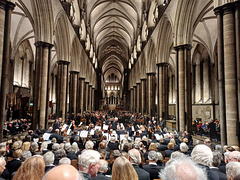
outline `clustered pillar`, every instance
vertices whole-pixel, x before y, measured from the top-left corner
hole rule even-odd
[[[155,73],[147,73],[147,109],[148,115],[149,113],[151,117],[155,116],[155,86],[156,82],[155,82],[156,80]]]
[[[58,63],[58,75],[57,88],[58,86],[57,93],[57,116],[62,118],[64,122],[66,118],[67,102],[67,91],[68,73],[68,67],[69,63],[68,61],[60,60],[56,63]]]
[[[1,100],[0,109],[0,141],[4,140],[3,139],[3,128],[5,116],[6,111],[5,110],[6,96],[8,88],[8,75],[9,71],[10,53],[10,42],[11,22],[11,14],[15,6],[13,3],[5,0],[1,0],[0,3],[0,81],[1,91],[0,96]]]
[[[186,45],[182,45],[175,47],[175,49],[177,53],[176,57],[177,75],[177,114],[177,127],[180,132],[182,132],[186,130],[190,132],[192,129],[191,130],[192,120],[192,102],[191,73],[191,56],[190,51],[191,53],[191,45],[185,44]]]
[[[240,30],[239,23],[240,19],[239,10],[239,6],[240,2],[237,1],[232,3],[228,3],[222,6],[215,9],[215,14],[217,15],[218,23],[218,40],[219,38],[218,47],[218,57],[219,77],[219,98],[220,109],[221,115],[220,113],[221,131],[221,137],[222,143],[228,144],[230,146],[235,145],[239,145],[239,105],[240,85],[239,81],[240,75],[239,70],[240,72],[240,55],[239,51],[240,36],[239,38]],[[226,116],[221,116],[224,112]]]

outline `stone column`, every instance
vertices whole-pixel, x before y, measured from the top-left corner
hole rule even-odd
[[[239,141],[235,131],[237,131],[236,126],[238,122],[238,101],[236,97],[237,93],[237,81],[236,62],[235,35],[234,33],[235,29],[234,12],[235,8],[233,4],[226,4],[223,8],[223,35],[224,63],[225,88],[226,107],[227,137],[227,144],[230,146],[235,145],[239,145]]]
[[[163,118],[163,112],[164,114],[163,107],[163,67],[164,63],[159,63],[157,64],[158,68],[158,119],[161,118]]]
[[[89,82],[85,82],[85,91],[84,104],[84,111],[88,111],[88,107],[89,93]]]
[[[88,106],[89,111],[92,111],[92,103],[91,105],[92,99],[92,85],[89,85],[89,93]]]
[[[225,97],[224,72],[224,61],[223,42],[223,15],[221,7],[214,9],[214,11],[217,16],[218,35],[218,77],[219,95],[219,103],[220,127],[221,139],[221,143],[222,145],[226,145],[227,143],[226,136],[227,138],[226,131],[226,117],[225,110],[226,112],[225,101]]]
[[[146,111],[146,79],[141,79],[141,112],[143,115]]]
[[[63,121],[64,122],[66,118],[66,114],[67,100],[67,94],[68,70],[68,66],[70,62],[62,60],[58,60],[60,61],[57,61],[58,65],[58,82],[57,103],[57,112],[58,117],[62,117]]]
[[[177,108],[176,113],[177,111],[177,117],[178,129],[181,133],[182,132],[186,130],[191,131],[192,115],[192,110],[191,112],[192,107],[191,94],[192,96],[191,87],[191,69],[190,52],[191,46],[186,44],[187,45],[182,45],[175,47],[175,49],[177,53],[176,59],[177,67],[177,96]]]
[[[80,72],[74,71],[70,71],[70,81],[69,96],[69,114],[70,114],[74,113],[76,116],[77,110],[77,91],[78,85],[77,87],[78,83],[78,73]]]
[[[155,84],[156,82],[155,73],[147,73],[147,107],[148,115],[149,113],[152,117],[155,116]]]
[[[1,0],[0,3],[0,84],[0,91],[1,89],[0,96],[1,100],[0,107],[0,119],[1,117],[0,124],[0,140],[2,143],[3,137],[3,127],[6,114],[5,106],[6,100],[6,96],[8,92],[8,81],[10,60],[10,42],[11,22],[11,14],[15,6],[13,3],[5,0]]]
[[[137,96],[137,89],[136,85],[134,86],[133,87],[133,112],[136,112]]]
[[[130,102],[131,106],[130,111],[134,112],[134,104],[133,106],[134,102],[133,104],[134,100],[134,96],[133,89],[132,87],[130,90],[130,94],[131,104]]]
[[[238,116],[237,133],[239,140],[240,138],[240,121],[239,117],[240,107],[240,1],[236,1],[235,4],[236,8],[235,13],[235,31],[236,47],[236,54],[237,70],[237,78],[238,82],[237,86],[238,90],[237,89],[238,97]]]
[[[137,88],[136,86],[137,90],[136,88],[137,93],[136,91],[137,95],[137,102],[136,109],[137,111],[135,112],[140,113],[140,83],[137,83]]]
[[[91,102],[92,106],[91,108],[93,112],[94,110],[95,112],[95,89],[96,88],[92,87],[92,104]]]
[[[85,78],[81,78],[80,76],[78,84],[78,97],[79,95],[78,102],[78,113],[81,113],[82,114],[84,110],[83,111],[84,107],[84,101],[85,85]]]
[[[169,67],[168,63],[164,63],[163,68],[163,113],[164,111],[163,116],[162,118],[164,119],[168,119],[168,108],[169,102],[168,104],[169,100],[169,82],[168,69]]]
[[[49,95],[48,97],[49,91],[49,72],[51,56],[51,49],[53,45],[48,43],[39,41],[35,43],[36,48],[35,67],[34,81],[33,100],[33,129],[37,128],[44,129],[47,121],[48,115],[48,101]]]

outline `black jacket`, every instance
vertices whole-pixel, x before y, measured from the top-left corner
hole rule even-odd
[[[150,180],[157,179],[159,179],[159,173],[162,167],[157,165],[149,164],[151,165],[143,165],[143,169],[149,173],[150,175]]]
[[[142,169],[137,165],[136,164],[132,164],[135,170],[138,175],[139,180],[150,180],[150,176],[148,172],[143,169]]]

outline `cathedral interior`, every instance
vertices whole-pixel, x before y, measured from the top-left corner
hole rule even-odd
[[[2,128],[6,120],[21,118],[30,114],[34,128],[47,128],[47,122],[50,115],[54,114],[65,119],[68,113],[81,114],[89,111],[117,109],[154,116],[158,119],[176,119],[176,127],[178,131],[191,130],[193,119],[200,119],[204,122],[214,119],[219,120],[221,131],[221,144],[239,145],[240,133],[240,35],[240,1],[236,0],[8,0],[0,0],[0,81],[1,92],[0,117],[0,139],[2,139]]]

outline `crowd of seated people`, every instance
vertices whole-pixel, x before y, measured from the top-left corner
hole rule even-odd
[[[71,129],[75,120],[70,121],[68,128],[63,124],[61,118],[57,119],[53,126],[45,130],[29,130],[27,135],[19,137],[14,136],[10,144],[0,144],[0,152],[2,157],[0,159],[0,180],[4,179],[23,180],[33,179],[54,180],[80,179],[95,180],[103,179],[124,180],[152,180],[156,179],[169,180],[186,180],[190,179],[209,180],[227,179],[236,180],[240,178],[240,153],[238,147],[232,147],[217,145],[213,145],[209,139],[205,139],[204,142],[198,142],[194,143],[191,134],[187,132],[180,133],[175,131],[169,132],[166,127],[162,128],[155,120],[149,118],[147,124],[137,124],[134,120],[124,127],[118,122],[119,118],[116,117],[109,121],[104,114],[99,119],[99,113],[95,113],[96,121],[91,117],[88,124],[80,123],[75,127]],[[129,115],[130,118],[134,119],[133,115]],[[64,132],[67,128],[67,133]],[[82,133],[87,131],[87,134]]]

